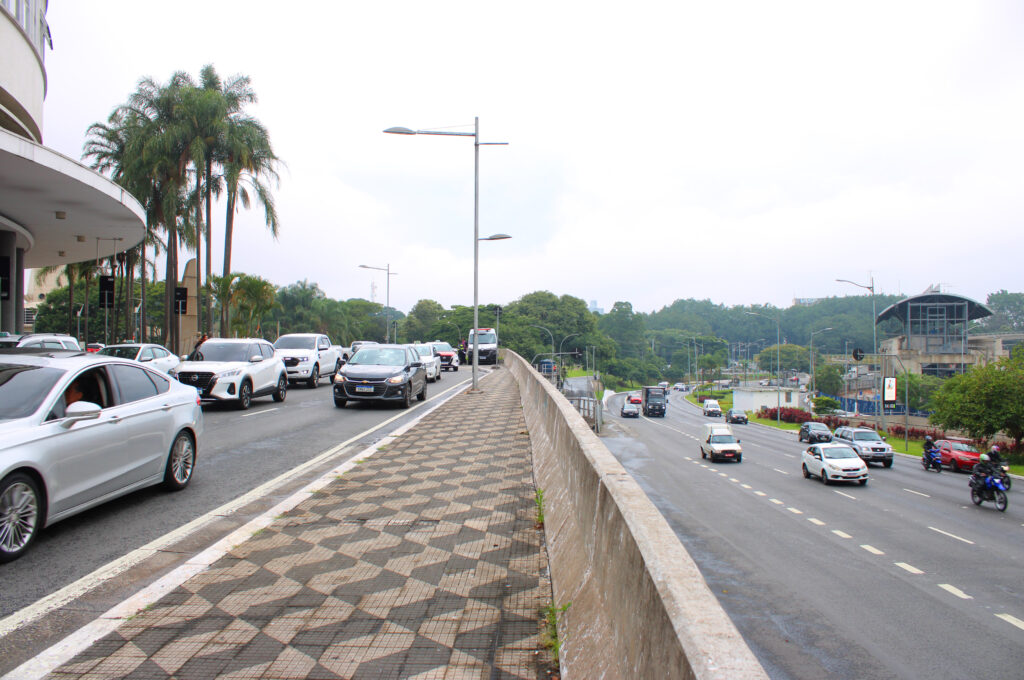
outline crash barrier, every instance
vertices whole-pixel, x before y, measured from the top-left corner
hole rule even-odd
[[[600,434],[603,421],[603,414],[602,403],[598,400],[592,397],[565,396],[568,400],[596,434]]]
[[[700,572],[662,515],[566,399],[514,352],[505,351],[505,364],[517,380],[533,451],[535,483],[543,492],[544,527],[555,607],[568,607],[559,617],[562,677],[572,679],[624,678],[687,678],[697,680],[763,679],[768,677],[706,584]]]

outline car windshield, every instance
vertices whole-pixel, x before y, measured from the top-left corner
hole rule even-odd
[[[723,434],[717,435],[711,435],[711,444],[725,444],[736,443],[736,439],[733,435]]]
[[[357,351],[350,360],[349,365],[371,365],[394,366],[404,366],[406,362],[405,357],[405,351],[398,348],[388,348],[366,347]]]
[[[65,371],[57,368],[11,364],[0,364],[0,420],[22,418],[32,414],[37,410]]]
[[[440,342],[432,344],[439,352],[452,352],[454,351],[451,345],[445,342]]]
[[[316,338],[312,336],[281,336],[274,344],[275,349],[300,349],[311,350],[316,348]]]
[[[478,338],[477,342],[481,344],[496,344],[497,342],[496,336],[494,332],[480,332]],[[473,339],[471,336],[470,342],[473,343]]]
[[[952,448],[957,451],[967,452],[972,453],[977,453],[977,450],[973,448],[966,444],[958,442],[952,442]]]
[[[821,423],[807,423],[807,429],[812,430],[828,430],[827,426]]]
[[[854,440],[859,441],[882,441],[878,434],[872,431],[868,432],[858,432],[854,433]]]
[[[133,360],[139,352],[139,346],[112,346],[110,347],[105,347],[99,350],[98,354],[116,357],[117,358]]]
[[[744,411],[740,410],[732,410],[731,412],[733,416],[741,416],[746,415]]]
[[[229,362],[247,362],[251,359],[248,354],[250,347],[250,343],[237,343],[210,341],[208,340],[199,347],[195,360],[202,361]]]
[[[824,457],[828,459],[837,459],[858,458],[859,456],[849,447],[844,446],[840,447],[832,447],[824,449],[823,452]]]
[[[429,357],[433,355],[433,348],[429,345],[415,345],[414,348],[420,356],[425,357]]]

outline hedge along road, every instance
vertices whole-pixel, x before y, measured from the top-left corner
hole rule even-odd
[[[651,497],[690,552],[712,590],[773,678],[909,678],[1018,677],[1024,637],[1024,600],[1018,588],[1019,565],[1024,558],[1024,507],[1013,502],[1006,514],[970,503],[966,474],[926,474],[914,458],[899,455],[892,469],[871,466],[868,486],[825,486],[800,474],[800,453],[806,446],[797,442],[795,433],[754,425],[732,427],[743,444],[743,463],[712,463],[700,459],[698,438],[704,423],[716,422],[673,393],[667,417],[625,421],[617,416],[621,396],[610,399],[604,441]]]
[[[259,398],[249,411],[241,412],[221,406],[204,407],[204,433],[199,446],[195,476],[187,490],[170,494],[156,487],[134,493],[43,529],[32,549],[22,559],[0,566],[4,597],[0,598],[0,658],[33,643],[44,646],[70,632],[126,596],[169,571],[324,472],[464,388],[470,377],[446,373],[442,382],[428,384],[428,400],[403,411],[388,405],[350,404],[344,409],[335,408],[326,380],[319,389],[291,388],[284,404]]]

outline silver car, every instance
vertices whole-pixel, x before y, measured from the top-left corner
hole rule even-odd
[[[171,491],[185,489],[192,477],[204,422],[197,391],[141,364],[112,357],[76,351],[40,349],[9,349],[0,351],[0,564],[21,557],[42,528],[99,504],[147,486],[162,484]]]
[[[98,354],[132,360],[142,363],[149,363],[152,368],[168,373],[178,366],[181,360],[162,345],[149,343],[123,343],[114,345],[108,345],[98,350]]]

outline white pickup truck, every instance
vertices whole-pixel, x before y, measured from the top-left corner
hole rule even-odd
[[[334,376],[346,360],[325,334],[295,333],[280,336],[274,344],[275,352],[284,362],[289,382],[303,381],[311,388],[317,388],[321,376],[327,376],[333,381]]]

